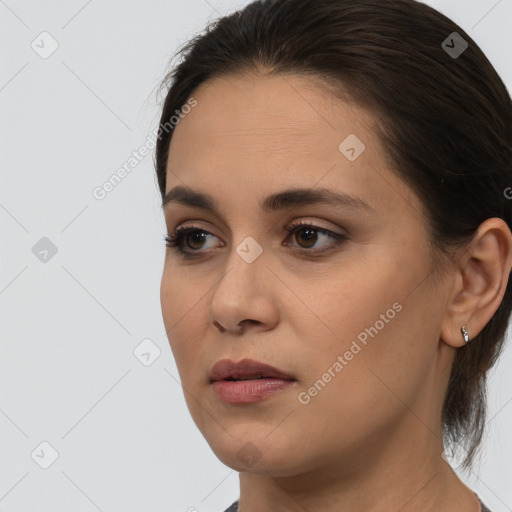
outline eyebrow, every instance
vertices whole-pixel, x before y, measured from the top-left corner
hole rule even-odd
[[[314,205],[321,205],[346,207],[358,210],[365,210],[371,213],[377,213],[373,207],[357,196],[335,191],[327,188],[295,188],[272,194],[260,202],[260,208],[268,212],[284,210],[293,207],[300,207]],[[217,214],[219,210],[219,206],[216,200],[211,196],[207,194],[195,191],[188,187],[179,185],[173,188],[164,196],[162,204],[162,209],[172,203],[176,203],[193,208],[197,208]]]

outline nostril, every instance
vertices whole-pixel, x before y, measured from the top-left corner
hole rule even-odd
[[[218,328],[221,332],[225,332],[226,330],[219,322],[215,321],[214,322],[214,326]]]

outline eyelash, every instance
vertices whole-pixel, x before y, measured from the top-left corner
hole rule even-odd
[[[180,256],[186,259],[201,258],[200,250],[194,251],[188,251],[183,249],[183,241],[188,234],[195,233],[203,233],[211,235],[209,232],[192,226],[182,226],[176,230],[175,236],[167,234],[164,238],[167,247],[172,249]],[[336,247],[344,243],[348,239],[347,235],[335,233],[331,231],[306,222],[300,222],[284,228],[290,235],[307,228],[314,230],[327,235],[334,240],[333,245]],[[313,250],[298,248],[307,253],[312,253],[316,254],[323,253],[332,249],[332,247],[327,249]]]

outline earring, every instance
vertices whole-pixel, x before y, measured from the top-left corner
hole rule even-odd
[[[469,338],[467,330],[465,325],[464,324],[461,328],[461,332],[465,343],[468,344],[469,342]]]

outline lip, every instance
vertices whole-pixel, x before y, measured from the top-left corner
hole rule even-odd
[[[225,359],[217,362],[212,369],[210,377],[210,382],[214,392],[219,399],[230,404],[245,404],[257,402],[287,388],[297,382],[293,376],[274,367],[251,359],[244,359],[236,363],[231,360]],[[256,378],[260,375],[264,378]],[[232,380],[234,379],[245,379],[243,380]]]
[[[210,373],[210,382],[231,379],[246,379],[259,376],[283,380],[296,380],[293,376],[274,367],[258,361],[246,358],[238,362],[235,362],[229,359],[223,359],[217,362],[213,367]]]

